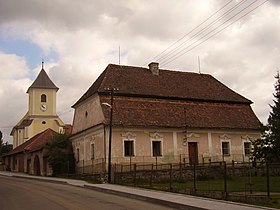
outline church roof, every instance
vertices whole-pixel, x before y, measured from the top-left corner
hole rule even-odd
[[[30,88],[37,88],[41,89],[39,88],[46,89],[54,89],[58,90],[59,89],[52,81],[47,74],[43,68],[42,68],[40,72],[35,80],[31,86],[29,87],[27,92],[28,92]]]

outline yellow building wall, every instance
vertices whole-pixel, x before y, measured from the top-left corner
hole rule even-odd
[[[29,93],[29,115],[35,115],[52,116],[56,115],[56,90],[52,89],[30,89],[28,93]],[[41,102],[41,95],[44,94],[47,96],[47,101],[45,102]],[[47,106],[47,107],[46,111],[42,111],[40,107],[43,104]]]
[[[37,134],[49,128],[59,133],[63,132],[63,128],[64,124],[62,120],[57,116],[56,111],[56,89],[42,89],[32,88],[28,90],[29,98],[29,106],[28,111],[24,117],[19,121],[16,127],[20,125],[25,120],[33,120],[31,124],[24,128],[16,128],[13,132],[13,148],[17,147]],[[42,93],[46,95],[46,102],[41,102],[41,97]],[[46,106],[46,110],[41,108],[42,105]]]

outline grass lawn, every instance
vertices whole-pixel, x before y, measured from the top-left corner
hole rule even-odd
[[[265,194],[267,191],[267,181],[266,177],[250,177],[252,178],[244,177],[229,177],[227,180],[227,192],[250,192],[251,189],[253,193],[254,192],[262,192]],[[200,191],[224,191],[224,180],[220,178],[200,181],[202,180],[196,180],[196,189]],[[194,188],[194,180],[185,180],[187,181],[182,180],[178,181],[174,180],[172,183],[172,188],[180,190],[183,189],[189,189]],[[275,192],[280,193],[280,177],[270,177],[269,182],[270,180],[270,192]],[[169,187],[169,181],[165,180],[164,182],[157,183],[153,182],[152,185],[155,188],[161,189],[165,189]],[[149,186],[149,183],[140,180],[136,183],[140,186],[142,185]]]
[[[252,190],[252,195],[259,196],[267,196],[267,177],[229,177],[227,180],[227,192],[231,194],[234,193],[241,195],[251,195]],[[223,178],[213,178],[215,179],[203,180],[196,180],[196,187],[197,191],[204,192],[224,192],[224,182]],[[276,177],[269,177],[270,187],[270,196],[273,202],[272,204],[266,206],[280,209],[280,176]],[[175,192],[180,192],[182,193],[187,192],[194,188],[194,180],[173,180],[172,185],[172,190]],[[151,187],[149,182],[142,180],[138,180],[136,186],[141,187],[154,189],[158,190],[169,191],[170,184],[168,180],[158,183],[153,182]]]

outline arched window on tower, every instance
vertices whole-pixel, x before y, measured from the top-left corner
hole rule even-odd
[[[47,102],[47,96],[44,94],[42,94],[41,97],[41,102]]]

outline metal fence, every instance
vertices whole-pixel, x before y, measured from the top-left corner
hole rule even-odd
[[[237,162],[233,161],[230,163],[224,162],[212,162],[201,164],[193,164],[193,165],[181,163],[157,164],[114,164],[112,169],[113,173],[113,182],[117,184],[130,185],[161,190],[209,197],[249,203],[265,203],[270,201],[270,195],[275,193],[280,194],[280,164],[243,162]]]

